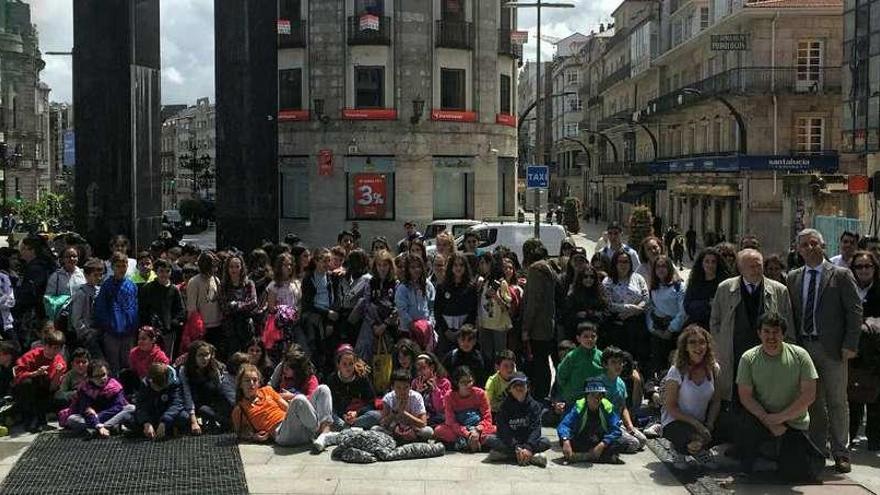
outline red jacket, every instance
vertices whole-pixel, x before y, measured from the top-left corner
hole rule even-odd
[[[161,349],[158,345],[153,345],[151,351],[145,352],[136,346],[130,350],[129,357],[129,368],[136,372],[140,379],[145,378],[152,363],[159,362],[165,364],[169,364],[170,360]]]
[[[445,400],[445,424],[460,437],[468,437],[468,430],[457,421],[455,412],[471,409],[475,409],[479,410],[481,420],[479,424],[482,427],[481,438],[496,433],[496,427],[493,423],[489,399],[484,390],[473,386],[471,395],[465,398],[461,397],[455,388],[448,393]]]
[[[25,379],[31,377],[41,366],[48,366],[48,378],[53,384],[58,384],[66,371],[66,363],[60,351],[51,360],[46,356],[44,347],[38,347],[27,352],[18,359],[14,368],[14,383],[19,384]]]

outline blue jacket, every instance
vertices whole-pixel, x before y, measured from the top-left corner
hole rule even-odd
[[[395,303],[400,321],[400,329],[403,331],[409,331],[412,321],[423,319],[430,320],[430,308],[433,304],[435,294],[435,290],[431,282],[427,280],[425,295],[418,290],[411,288],[409,284],[405,283],[398,284],[395,293]]]
[[[528,394],[522,403],[509,394],[503,402],[495,418],[497,426],[497,437],[509,447],[525,447],[534,452],[538,451],[541,436],[541,421],[543,406]]]
[[[94,325],[100,329],[119,335],[133,334],[138,328],[138,311],[137,286],[127,278],[120,281],[112,277],[103,282],[94,303]]]
[[[680,282],[669,285],[664,285],[650,291],[650,302],[649,311],[646,312],[646,322],[648,331],[651,332],[655,330],[653,315],[666,318],[671,318],[671,322],[669,323],[668,330],[674,333],[680,332],[687,316],[684,310],[685,283]]]
[[[574,407],[572,407],[559,424],[557,428],[558,436],[560,440],[570,440],[577,436],[582,432],[588,421],[590,413],[586,398],[582,398],[576,402]],[[621,421],[612,404],[607,399],[602,398],[598,412],[599,414],[599,419],[602,429],[605,433],[603,441],[607,446],[619,440],[621,433]]]
[[[163,389],[158,391],[154,390],[146,377],[136,399],[136,424],[141,427],[147,423],[156,425],[160,422],[165,424],[166,429],[170,429],[179,418],[185,416],[185,409],[182,388],[176,372],[173,367],[168,366],[168,385]]]

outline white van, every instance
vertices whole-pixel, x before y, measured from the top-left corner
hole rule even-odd
[[[426,246],[433,246],[436,242],[436,237],[443,232],[448,232],[455,238],[461,236],[469,227],[483,223],[477,220],[465,219],[447,219],[445,220],[437,220],[432,222],[426,227],[423,238]]]
[[[525,241],[534,237],[534,225],[530,223],[497,223],[493,222],[474,226],[467,231],[476,233],[480,240],[478,248],[479,252],[492,251],[499,246],[504,246],[516,253],[520,261],[523,261],[522,247]],[[564,227],[560,225],[554,225],[540,224],[540,238],[551,257],[558,257],[561,253],[561,244],[568,236]],[[456,239],[456,245],[461,249],[463,241],[463,236]]]

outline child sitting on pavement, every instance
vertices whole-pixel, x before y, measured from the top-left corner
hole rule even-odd
[[[428,425],[433,427],[444,422],[445,404],[446,397],[452,389],[451,383],[448,378],[446,370],[433,353],[427,352],[419,355],[416,359],[416,367],[418,375],[412,380],[412,389],[422,395],[428,416]]]
[[[550,450],[550,441],[541,435],[541,425],[542,405],[528,394],[528,379],[524,373],[516,372],[511,375],[505,397],[495,417],[497,428],[497,433],[488,437],[486,444],[491,449],[488,460],[493,461],[507,461],[515,459],[519,465],[535,465],[546,468],[547,458],[542,452]]]
[[[123,389],[120,383],[109,376],[109,366],[102,360],[93,360],[87,366],[86,375],[87,379],[75,391],[70,407],[59,412],[59,423],[62,427],[78,432],[85,431],[100,438],[108,438],[113,428],[129,420],[136,407],[127,402]]]
[[[466,366],[470,369],[474,376],[476,383],[484,384],[486,379],[486,368],[482,353],[475,348],[477,341],[477,330],[472,324],[463,324],[457,338],[457,348],[452,350],[444,357],[443,362],[444,367],[451,372],[462,366]]]
[[[558,366],[556,378],[559,384],[559,391],[563,404],[561,414],[571,409],[575,401],[582,397],[583,384],[590,378],[602,376],[605,372],[601,361],[603,352],[597,348],[597,329],[595,325],[589,322],[583,322],[578,325],[577,330],[578,347],[568,354]]]
[[[558,436],[566,463],[589,461],[601,463],[622,464],[619,454],[622,449],[621,438],[621,425],[619,417],[614,411],[613,405],[605,398],[606,390],[601,379],[595,378],[587,381],[583,392],[585,396],[575,402],[557,427]]]
[[[475,381],[472,371],[465,365],[455,370],[453,375],[455,387],[446,398],[445,411],[445,423],[436,428],[435,437],[454,450],[468,452],[479,452],[486,443],[488,436],[496,432],[496,428],[492,421],[492,414],[488,398],[484,390],[474,385]]]
[[[353,347],[348,344],[341,344],[337,349],[335,354],[336,371],[327,380],[326,384],[331,391],[334,411],[334,423],[337,430],[353,427],[368,429],[377,425],[382,414],[374,409],[375,395],[372,383],[369,376],[370,368],[356,355]]]
[[[611,402],[614,407],[614,412],[620,417],[622,422],[621,443],[625,453],[634,453],[644,448],[647,441],[645,435],[634,426],[627,402],[627,388],[621,376],[625,361],[624,351],[616,347],[610,345],[602,352],[602,363],[606,371],[602,378],[606,391],[606,399]]]
[[[59,388],[54,397],[55,403],[58,409],[62,409],[70,405],[71,401],[80,385],[87,381],[88,377],[88,369],[90,362],[90,353],[85,348],[77,348],[71,355],[71,365],[69,370],[63,377]]]
[[[21,414],[27,431],[34,433],[39,432],[47,426],[46,415],[52,407],[52,399],[59,386],[67,367],[61,352],[64,342],[64,337],[62,333],[54,330],[48,330],[44,335],[44,345],[33,349],[21,356],[16,363],[14,370],[14,394],[17,408]]]
[[[397,442],[402,443],[416,441],[426,441],[434,435],[434,430],[427,423],[427,414],[423,398],[421,394],[411,389],[411,376],[406,369],[397,369],[392,373],[391,380],[392,390],[383,397],[382,417],[379,425],[372,428],[390,434]]]
[[[490,401],[490,404],[493,415],[496,414],[505,398],[511,376],[516,372],[516,355],[510,350],[505,349],[496,353],[495,358],[495,373],[487,379],[485,389]]]
[[[565,403],[561,396],[558,379],[553,381],[547,402],[549,406],[544,412],[542,419],[543,426],[556,428],[565,411]],[[562,362],[568,354],[578,347],[571,340],[564,340],[558,343],[557,350],[558,362]]]
[[[174,368],[164,363],[157,362],[152,364],[136,399],[135,426],[142,432],[144,437],[151,440],[161,440],[167,436],[171,436],[175,428],[181,431],[188,431],[189,425],[189,413],[186,409],[183,398],[182,387]]]

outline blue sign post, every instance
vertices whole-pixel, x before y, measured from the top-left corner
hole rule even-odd
[[[527,178],[527,189],[534,190],[534,237],[540,240],[540,216],[541,212],[540,205],[540,190],[549,188],[550,177],[548,166],[536,165],[529,165],[526,172]]]
[[[533,165],[529,165],[527,168],[527,189],[548,188],[549,186],[549,169],[547,166]]]

